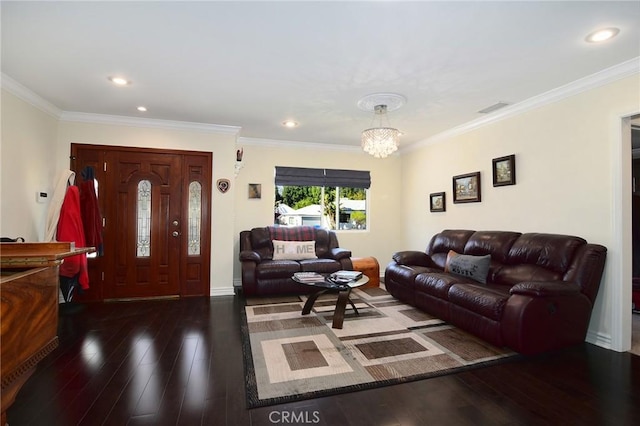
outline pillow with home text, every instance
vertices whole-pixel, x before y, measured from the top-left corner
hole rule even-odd
[[[315,241],[289,241],[273,240],[273,260],[294,260],[315,259],[317,258],[315,250]]]

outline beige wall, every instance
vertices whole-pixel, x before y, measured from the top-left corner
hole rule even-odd
[[[22,236],[28,241],[39,241],[44,234],[45,220],[48,204],[36,203],[36,192],[51,191],[51,182],[55,175],[52,160],[55,156],[58,119],[3,90],[1,94],[1,138],[0,155],[1,159],[0,190],[0,235],[4,237],[13,237]]]
[[[623,172],[614,168],[621,143],[619,132],[622,114],[639,112],[639,80],[637,75],[565,99],[439,142],[417,149],[402,157],[404,197],[401,211],[406,248],[423,249],[430,236],[445,228],[457,228],[574,234],[593,242],[603,244],[609,249],[605,276],[592,317],[590,335],[606,345],[611,343],[616,312],[615,301],[621,285],[615,279],[621,254],[618,249],[620,242],[613,225],[616,211],[614,177]],[[481,171],[482,203],[452,204],[452,175]],[[492,158],[516,154],[517,185],[493,188],[492,183]],[[447,192],[447,212],[428,214],[428,193],[441,191]]]
[[[401,203],[400,169],[401,161],[399,156],[392,156],[385,159],[377,159],[357,149],[333,149],[326,147],[300,148],[291,143],[285,145],[252,139],[240,139],[238,143],[244,148],[243,166],[235,181],[236,190],[235,211],[235,234],[238,235],[240,231],[272,224],[275,193],[274,174],[275,166],[369,170],[371,174],[371,186],[368,197],[369,205],[369,229],[365,231],[338,231],[338,239],[341,246],[352,251],[354,257],[375,256],[378,260],[382,271],[391,258],[392,253],[402,247],[401,236],[402,223],[399,219],[399,207]],[[248,199],[248,186],[251,182],[262,184],[262,199]],[[236,282],[240,279],[239,261],[235,266],[234,275]],[[237,236],[233,254],[237,259],[238,243]]]

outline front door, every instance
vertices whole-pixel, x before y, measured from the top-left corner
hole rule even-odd
[[[173,154],[147,153],[113,152],[111,161],[107,156],[107,163],[114,167],[115,183],[115,197],[108,203],[107,213],[111,220],[110,226],[116,229],[114,237],[113,280],[112,297],[120,298],[170,296],[179,294],[179,271],[181,252],[181,191],[182,157]]]
[[[78,179],[82,179],[81,172],[86,166],[93,166],[98,184],[98,200],[104,219],[104,248],[102,257],[89,260],[90,286],[86,300],[102,300],[209,294],[209,252],[210,230],[206,219],[210,217],[211,154],[203,153],[72,144],[72,157]]]

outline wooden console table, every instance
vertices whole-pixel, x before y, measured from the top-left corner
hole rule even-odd
[[[1,295],[0,310],[1,345],[0,350],[1,404],[1,414],[0,425],[6,425],[6,411],[14,401],[17,393],[34,371],[36,366],[41,360],[58,346],[57,328],[58,318],[59,267],[64,258],[95,251],[93,247],[75,249],[72,243],[55,243],[0,243],[0,291]]]

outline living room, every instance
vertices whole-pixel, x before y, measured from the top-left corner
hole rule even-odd
[[[593,55],[608,65],[573,73],[575,77],[520,100],[493,115],[481,116],[469,110],[463,120],[424,135],[413,136],[416,142],[401,146],[399,153],[380,160],[361,151],[358,133],[369,125],[372,116],[360,113],[351,145],[296,140],[296,128],[286,137],[246,136],[244,123],[232,119],[193,123],[179,119],[180,111],[159,120],[138,115],[125,117],[108,108],[97,111],[65,106],[64,99],[45,98],[39,87],[28,85],[29,76],[47,70],[46,63],[57,58],[40,58],[22,75],[8,72],[18,56],[10,55],[2,63],[2,199],[0,233],[4,236],[21,236],[30,241],[40,241],[44,234],[47,204],[37,202],[33,194],[53,191],[53,182],[61,170],[68,169],[71,143],[209,152],[213,154],[212,181],[230,179],[229,191],[212,190],[210,296],[233,296],[233,286],[239,281],[238,232],[273,223],[274,167],[279,166],[369,170],[372,183],[368,193],[368,230],[339,232],[340,245],[359,257],[374,256],[383,269],[395,251],[406,249],[424,250],[430,237],[442,230],[454,228],[573,234],[609,248],[604,276],[592,317],[586,341],[618,353],[631,348],[631,157],[630,127],[640,112],[637,25],[630,24],[620,30],[619,40],[626,40],[627,51],[619,56],[592,52],[578,58]],[[482,178],[482,201],[477,203],[452,204],[451,177],[479,170]],[[492,159],[513,154],[517,157],[517,185],[502,187],[491,187]],[[25,34],[16,30],[24,12],[17,5],[15,15],[2,2],[3,54],[10,43],[16,43],[17,49],[30,50],[18,42]],[[446,212],[429,212],[429,193],[447,191]],[[623,10],[630,22],[637,22],[638,6],[607,3],[607,8]],[[389,122],[403,130],[402,109],[389,113]],[[380,83],[359,90],[360,95],[378,91],[396,91]],[[248,184],[261,184],[261,198],[248,198]],[[426,119],[439,109],[426,104],[420,112]],[[242,166],[236,174],[237,150],[243,150]],[[255,101],[265,110],[271,108],[269,98]],[[556,58],[560,69],[574,58]],[[537,61],[525,54],[509,61]],[[256,86],[261,73],[247,73]],[[146,84],[136,77],[130,87]],[[573,37],[583,39],[592,27]],[[460,92],[473,91],[473,87],[459,87]],[[499,96],[511,101],[508,90]],[[317,105],[318,116],[328,113]],[[347,101],[356,106],[358,95]],[[412,102],[412,93],[406,93],[408,105]],[[100,96],[115,88],[98,90]],[[593,47],[585,45],[577,48],[577,52]],[[67,85],[66,91],[83,91]],[[104,76],[95,77],[107,81],[107,69]]]

